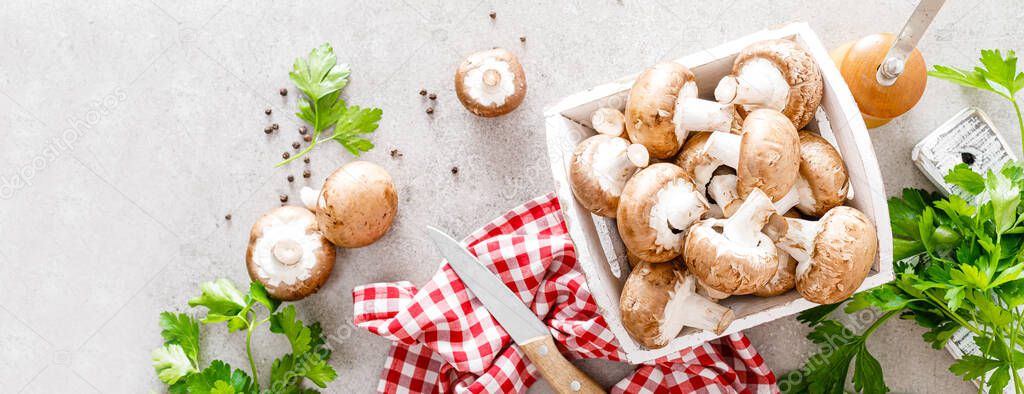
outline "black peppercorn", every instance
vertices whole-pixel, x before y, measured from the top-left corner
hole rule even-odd
[[[295,149],[300,149],[298,148],[302,145],[297,141],[292,143],[292,147]]]
[[[310,164],[310,158],[307,156],[303,158],[304,163],[308,164],[309,162]]]
[[[428,114],[433,114],[434,110],[433,107],[429,107],[424,111]]]
[[[264,129],[265,134],[271,134],[273,131],[272,127],[268,126]]]
[[[304,125],[299,127],[299,132],[302,136],[303,135],[307,134],[308,130],[306,126]]]
[[[524,36],[520,36],[519,39],[520,41],[525,43],[526,41],[526,37]]]
[[[427,91],[425,89],[421,89],[419,92],[420,95],[423,96],[427,95]]]
[[[310,170],[306,169],[308,170],[304,170],[302,175],[303,175],[304,178],[309,178],[311,177],[311,173]]]
[[[311,142],[312,138],[312,136],[307,134],[303,136],[303,140],[306,142]]]
[[[287,96],[287,95],[288,92],[286,88],[282,88],[279,90],[279,94],[282,96]]]
[[[284,159],[288,159],[290,157],[290,153],[289,152],[285,152],[282,154],[282,158]]]
[[[230,220],[229,221],[232,219],[232,215],[229,213],[224,216],[225,221],[226,220]]]
[[[458,167],[452,167],[450,171],[451,171],[452,174],[457,174],[459,170]]]
[[[436,100],[437,97],[436,94],[432,93],[430,93],[428,97],[431,100]]]
[[[492,19],[496,19],[496,12],[492,11],[489,13],[489,17]]]
[[[272,113],[272,109],[269,107],[267,108],[266,108],[264,112],[265,112],[266,115],[270,115]]]
[[[271,126],[273,130],[278,130],[279,128],[279,124],[275,123],[274,122]]]
[[[283,203],[288,201],[288,195],[284,194],[281,194],[279,197],[280,202],[282,202]]]
[[[968,152],[962,152],[961,155],[962,162],[968,165],[970,165],[974,164],[975,160],[975,156],[972,154]]]
[[[294,180],[294,176],[290,175],[286,177],[288,182],[293,182]]]

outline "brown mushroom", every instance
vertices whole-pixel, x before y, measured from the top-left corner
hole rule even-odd
[[[818,221],[789,218],[773,222],[770,232],[781,235],[775,244],[795,259],[798,264],[796,268],[796,288],[806,300],[822,304],[831,304],[844,300],[854,293],[866,277],[876,258],[878,243],[876,229],[867,217],[857,209],[845,206],[839,206],[829,211]]]
[[[842,158],[833,146],[826,140],[816,133],[801,131],[799,135],[800,141],[800,175],[791,191],[776,203],[777,211],[783,212],[794,206],[803,214],[816,217],[820,217],[833,208],[842,205],[846,201],[849,190],[849,182],[848,173]]]
[[[814,116],[823,96],[823,82],[819,68],[811,55],[794,42],[786,39],[776,39],[758,42],[747,46],[735,59],[731,75],[724,77],[719,83],[715,91],[715,97],[719,102],[737,104],[740,114],[760,108],[771,108],[782,112],[797,129],[807,125]]]
[[[778,263],[777,251],[771,239],[760,231],[774,212],[771,200],[759,189],[753,189],[735,213],[727,219],[707,219],[694,224],[690,229],[685,242],[683,255],[687,268],[708,288],[734,295],[749,294],[764,286],[771,278],[777,269]]]
[[[620,309],[624,327],[631,336],[648,349],[662,348],[678,335],[684,327],[692,327],[720,334],[730,325],[734,317],[732,310],[695,293],[695,278],[687,273],[677,259],[671,262],[661,263],[640,262],[631,272],[624,285],[620,299]]]
[[[355,248],[369,245],[383,236],[389,229],[396,215],[398,199],[391,176],[381,167],[373,163],[362,161],[354,161],[343,166],[327,177],[320,192],[314,192],[317,196],[315,211],[320,230],[331,242],[340,247]],[[309,192],[302,192],[304,200],[308,200]]]
[[[591,126],[599,133],[615,137],[621,137],[625,132],[625,119],[623,113],[616,109],[604,107],[594,111],[591,118]]]
[[[506,49],[499,48],[475,53],[466,58],[458,68],[455,75],[455,90],[460,101],[466,109],[476,115],[484,117],[494,117],[506,114],[519,106],[525,97],[527,86],[524,71],[517,57]]]
[[[731,104],[727,105],[697,98],[697,87],[694,75],[688,68],[678,63],[664,62],[650,67],[639,76],[630,89],[625,112],[626,128],[631,140],[647,147],[652,157],[658,159],[670,158],[677,153],[691,131],[729,131],[733,122],[734,110]]]
[[[586,139],[576,147],[570,165],[570,185],[578,201],[586,208],[596,215],[615,218],[620,197],[627,180],[640,168],[647,167],[649,159],[646,149],[642,145],[630,143],[625,139],[604,134],[597,134]]]
[[[694,181],[700,190],[704,191],[715,170],[724,165],[735,169],[737,174],[737,191],[742,199],[754,188],[762,189],[773,201],[781,199],[795,184],[799,175],[799,136],[792,124],[779,112],[771,109],[760,109],[752,112],[744,119],[742,135],[720,132],[712,133],[695,159],[693,167]]]
[[[250,233],[250,238],[246,255],[247,268],[250,278],[263,284],[271,296],[278,300],[289,301],[301,299],[316,292],[328,279],[335,262],[335,248],[323,234],[319,231],[315,215],[307,209],[294,206],[282,206],[269,211],[254,223]]]
[[[708,208],[707,202],[679,167],[668,163],[657,163],[637,172],[627,182],[620,197],[617,213],[617,226],[619,234],[628,250],[644,261],[655,262],[664,262],[678,256],[683,249],[683,243],[686,231],[690,225],[702,217]]]

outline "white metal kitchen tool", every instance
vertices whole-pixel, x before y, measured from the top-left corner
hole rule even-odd
[[[464,284],[484,306],[519,346],[555,391],[559,393],[604,393],[603,389],[589,377],[570,363],[558,350],[546,326],[508,287],[483,265],[457,241],[438,229],[428,226],[428,234],[442,255],[458,275]]]

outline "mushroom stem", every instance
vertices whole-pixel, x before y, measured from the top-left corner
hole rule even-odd
[[[675,124],[677,136],[682,135],[684,140],[688,133],[694,131],[721,131],[728,132],[731,128],[734,116],[734,110],[732,105],[691,97],[685,97],[681,92],[676,101],[673,122]]]
[[[727,132],[715,132],[710,135],[698,154],[707,156],[711,159],[702,164],[698,165],[694,170],[694,182],[702,192],[710,181],[715,170],[722,165],[735,169],[738,167],[742,135],[734,134]]]
[[[737,245],[745,247],[756,247],[758,242],[758,234],[775,211],[771,199],[759,189],[755,188],[749,194],[734,214],[727,219],[723,227],[723,233],[727,239]]]
[[[814,248],[814,242],[821,225],[818,221],[782,217],[785,224],[785,230],[776,242],[776,246],[787,253],[798,262],[797,270],[798,276],[803,272],[810,267],[811,255]]]
[[[484,71],[482,77],[484,85],[492,88],[496,87],[500,84],[501,80],[501,73],[494,69],[489,69]]]
[[[698,329],[712,331],[719,335],[732,323],[734,316],[733,311],[729,308],[718,304],[707,298],[696,293],[695,287],[696,281],[692,275],[677,272],[676,275],[686,275],[678,280],[664,312],[664,325],[661,331],[662,336],[659,340],[663,343],[667,343],[676,337],[684,327],[693,327]]]
[[[782,198],[774,203],[776,213],[777,212],[787,212],[799,204],[803,194],[802,195],[801,182],[804,186],[804,188],[808,193],[810,188],[807,188],[807,182],[802,177],[798,177],[797,184],[792,187]]]
[[[305,186],[300,189],[300,199],[304,206],[311,211],[316,212],[317,208],[316,207],[318,198],[321,191],[317,189],[313,189],[309,187]]]
[[[592,169],[597,178],[601,188],[616,196],[620,195],[627,179],[639,168],[647,167],[649,160],[646,148],[638,144],[627,145],[626,139],[617,138],[603,143],[597,147],[593,157]]]
[[[737,191],[738,176],[732,174],[715,175],[708,184],[707,192],[711,198],[713,198],[722,211],[723,217],[727,218],[730,217],[742,202]]]
[[[684,179],[679,179],[667,185],[657,192],[655,196],[656,200],[650,211],[649,225],[657,231],[655,244],[664,248],[669,249],[678,244],[678,240],[682,238],[687,229],[707,211],[707,202],[703,199],[701,194],[696,193],[689,181]]]
[[[625,124],[624,115],[619,111],[615,109],[606,107],[598,109],[592,114],[591,121],[592,126],[597,132],[617,137],[622,135],[625,131]]]
[[[715,97],[718,102],[723,103],[747,105],[764,108],[772,108],[780,111],[785,108],[788,99],[790,87],[787,81],[780,71],[771,61],[764,59],[755,59],[748,62],[739,70],[738,74],[727,76],[721,79],[715,90]]]
[[[271,250],[275,258],[284,265],[293,265],[299,262],[303,255],[302,247],[297,241],[290,239],[283,239],[278,241],[273,245]]]

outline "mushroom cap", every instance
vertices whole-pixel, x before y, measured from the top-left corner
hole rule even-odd
[[[845,203],[848,191],[849,182],[847,169],[840,155],[830,143],[818,134],[801,130],[799,134],[800,144],[800,176],[807,184],[807,190],[810,196],[801,196],[800,202],[796,207],[803,213],[811,216],[820,217],[833,208]]]
[[[751,294],[761,297],[769,297],[784,294],[795,287],[795,281],[797,261],[779,247],[778,249],[779,264],[776,272],[770,280],[765,285]],[[785,213],[784,216],[794,218],[799,218],[800,216],[794,208]]]
[[[364,161],[356,161],[344,165],[329,176],[325,181],[317,202],[316,218],[321,232],[335,245],[348,248],[354,248],[369,245],[384,235],[390,227],[396,214],[398,199],[392,179],[385,169],[375,164]]]
[[[470,54],[460,65],[455,74],[455,90],[460,101],[466,109],[476,115],[484,117],[494,117],[506,114],[517,108],[522,102],[526,94],[527,86],[524,70],[517,57],[509,51],[502,47]],[[480,93],[476,89],[483,83],[484,73],[490,70],[497,71],[500,75],[511,76],[511,80],[502,76],[499,83],[500,92],[507,92],[511,90],[511,94],[505,94],[504,99],[482,101],[476,96]]]
[[[335,262],[335,247],[319,231],[315,215],[307,209],[295,206],[282,206],[268,212],[255,222],[251,230],[246,256],[247,268],[250,278],[263,284],[271,296],[278,300],[289,301],[301,299],[316,292],[328,279]],[[292,260],[289,265],[284,260]]]
[[[676,165],[683,169],[686,175],[691,179],[695,179],[696,167],[709,163],[714,160],[709,155],[703,154],[701,151],[712,133],[710,132],[698,132],[690,134],[674,161]]]
[[[586,139],[577,145],[570,163],[570,185],[577,200],[586,208],[596,215],[614,218],[616,213],[623,187],[630,174],[608,174],[614,177],[603,176],[597,173],[594,165],[600,150],[607,149],[609,154],[622,149],[619,153],[624,155],[630,143],[625,139],[604,134],[597,134]],[[618,178],[614,176],[626,175],[626,178]]]
[[[737,173],[738,179],[737,190],[741,198],[745,198],[754,188],[759,188],[773,201],[777,201],[787,194],[797,181],[800,165],[800,150],[799,135],[789,120],[778,111],[770,109],[759,109],[749,113],[744,121]]]
[[[656,262],[664,262],[678,256],[682,250],[685,228],[678,233],[674,232],[669,244],[658,244],[659,229],[652,227],[652,215],[658,215],[654,210],[662,199],[658,198],[660,192],[673,188],[684,193],[692,193],[685,196],[696,202],[691,207],[692,218],[700,218],[708,209],[707,203],[679,167],[669,163],[656,163],[634,174],[627,182],[620,197],[616,218],[618,232],[627,249],[643,261]],[[665,226],[661,232],[663,236],[668,227],[667,218],[664,223],[658,222],[658,226]],[[675,197],[673,202],[680,202]]]
[[[719,219],[706,219],[695,224],[689,229],[684,246],[683,258],[688,270],[698,278],[707,288],[734,295],[749,294],[764,286],[773,276],[778,267],[778,256],[772,240],[762,233],[758,233],[757,246],[745,248],[736,247],[723,235],[722,229],[727,220]]]
[[[839,206],[826,213],[819,221],[820,228],[814,239],[814,248],[810,255],[809,264],[799,264],[796,273],[796,287],[805,299],[821,304],[831,304],[844,300],[854,293],[863,281],[873,265],[877,253],[878,243],[876,228],[866,216],[857,209],[845,206]]]
[[[813,118],[822,98],[823,92],[823,82],[820,70],[812,56],[795,42],[784,39],[774,39],[753,43],[742,50],[734,61],[732,72],[736,76],[744,65],[749,61],[760,58],[772,62],[779,70],[790,86],[788,101],[782,112],[789,119],[796,128],[801,128],[807,125]],[[746,112],[744,106],[737,106],[737,111],[742,114]]]
[[[672,62],[663,62],[650,67],[639,76],[630,89],[625,112],[626,129],[631,141],[644,145],[649,150],[651,157],[659,159],[669,158],[678,152],[682,144],[676,133],[676,127],[673,121],[677,97],[686,82],[695,81],[695,75],[685,66]]]

